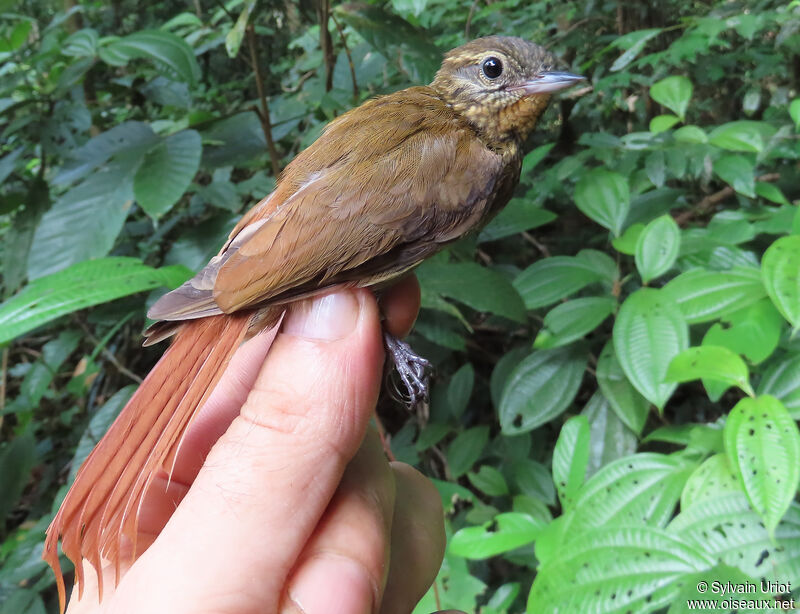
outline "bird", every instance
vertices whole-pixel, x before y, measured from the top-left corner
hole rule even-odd
[[[83,464],[47,531],[43,556],[55,572],[62,611],[66,600],[57,546],[75,563],[77,588],[82,594],[84,560],[96,568],[102,600],[102,562],[114,564],[118,583],[121,563],[135,560],[138,515],[143,496],[157,472],[171,469],[186,429],[219,380],[231,356],[245,339],[277,327],[288,304],[343,286],[379,288],[404,275],[445,246],[486,224],[510,199],[519,180],[525,142],[554,93],[575,84],[584,78],[558,69],[558,60],[544,47],[510,35],[478,38],[446,53],[432,83],[373,98],[333,120],[313,144],[297,155],[285,168],[272,192],[243,215],[219,253],[195,276],[154,303],[147,315],[157,322],[145,331],[146,345],[174,336],[173,342]],[[385,345],[412,397],[424,392],[425,360],[415,355],[405,343],[385,334]]]

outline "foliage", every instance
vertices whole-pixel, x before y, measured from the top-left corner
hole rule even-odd
[[[195,1],[193,13],[165,4],[24,1],[16,7],[4,0],[0,16],[0,225],[2,269],[0,419],[0,509],[0,612],[55,612],[52,578],[39,558],[44,530],[75,468],[130,394],[129,384],[151,367],[160,351],[138,348],[146,305],[166,287],[176,286],[213,255],[241,212],[273,189],[276,171],[316,137],[326,121],[372,96],[431,79],[443,51],[479,34],[514,34],[547,44],[592,86],[560,96],[534,136],[515,198],[489,225],[418,268],[424,306],[410,342],[437,365],[429,412],[410,416],[386,400],[380,405],[396,455],[434,477],[447,511],[450,545],[436,585],[415,611],[456,608],[469,612],[681,612],[694,597],[703,581],[800,583],[800,433],[800,210],[798,206],[800,5],[795,2],[653,2],[401,0],[333,5],[324,28],[306,3]]]

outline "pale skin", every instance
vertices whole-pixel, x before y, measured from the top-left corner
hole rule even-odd
[[[97,582],[90,565],[84,564],[88,584],[81,599],[72,598],[67,614],[147,612],[241,614],[408,614],[433,581],[441,562],[445,541],[440,498],[431,482],[410,466],[386,460],[378,435],[368,424],[374,412],[383,376],[383,350],[379,308],[370,290],[341,290],[292,305],[268,354],[270,336],[259,335],[239,348],[219,385],[189,430],[167,489],[165,473],[144,498],[139,525],[139,549],[149,546],[114,587],[113,569],[106,569],[102,604],[98,603]],[[413,276],[402,281],[380,299],[385,328],[398,338],[408,333],[419,308],[419,288]]]

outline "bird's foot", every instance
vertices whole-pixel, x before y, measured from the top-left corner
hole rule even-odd
[[[394,382],[389,391],[395,399],[411,407],[416,406],[419,402],[428,400],[429,386],[429,371],[431,367],[431,363],[413,351],[409,344],[384,331],[384,343],[388,354],[402,383]]]

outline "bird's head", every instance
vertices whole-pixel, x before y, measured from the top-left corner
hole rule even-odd
[[[516,37],[491,36],[476,39],[447,53],[440,69],[431,85],[444,100],[469,121],[489,143],[498,144],[511,141],[521,143],[534,127],[538,118],[544,110],[552,93],[571,86],[585,78],[557,70],[557,59],[543,47]]]

